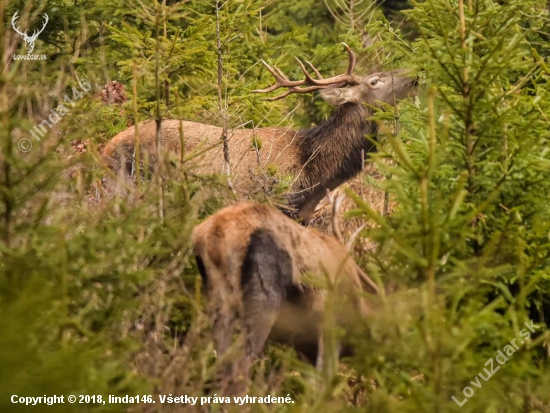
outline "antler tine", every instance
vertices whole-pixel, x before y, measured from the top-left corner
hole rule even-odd
[[[335,196],[327,188],[327,197],[332,207],[332,225],[334,237],[346,246],[346,250],[350,251],[350,247],[358,233],[364,228],[366,224],[362,226],[352,235],[352,239],[346,244],[338,224],[338,216],[341,205],[345,195],[341,193]],[[380,295],[381,293],[380,289],[376,283],[360,268],[358,264],[354,262],[354,266],[361,281],[372,289],[376,294]]]
[[[363,282],[369,286],[377,295],[381,295],[382,293],[380,289],[376,283],[360,268],[358,264],[354,263],[359,276]]]
[[[283,98],[293,93],[306,93],[317,90],[325,88],[324,86],[310,86],[306,87],[302,87],[304,88],[296,87],[289,87],[289,90],[288,90],[282,94],[274,97],[267,98],[263,98],[262,100],[271,101],[275,101]],[[252,91],[255,92],[257,91]]]
[[[315,83],[315,79],[313,79],[299,58],[295,57],[295,58],[299,65],[306,78],[303,82],[303,84],[312,85],[318,85]]]
[[[332,214],[331,221],[334,237],[340,241],[341,243],[345,245],[345,241],[342,234],[338,224],[338,216],[341,205],[343,198],[342,194],[339,194],[335,197],[333,193],[327,188],[327,195],[328,200],[332,207],[331,216]]]
[[[346,75],[351,76],[357,62],[357,59],[355,54],[348,45],[344,42],[342,42],[343,45],[347,52],[348,52],[349,60],[348,68],[346,72]]]
[[[307,61],[306,62],[314,73],[315,73],[318,79],[323,79],[323,77],[320,73],[311,62]]]
[[[287,96],[292,93],[292,89],[290,89],[280,95],[275,96],[275,97],[264,98],[261,100],[270,101],[275,101],[283,98]],[[256,92],[263,93],[261,90],[256,90],[252,92]]]
[[[268,64],[263,60],[261,61],[269,72],[271,73],[276,80],[275,84],[272,85],[266,88],[257,90],[253,90],[253,92],[258,93],[267,93],[275,90],[281,87],[293,87],[301,85],[305,82],[303,81],[292,81],[287,78],[277,67],[273,66],[273,67]]]
[[[274,66],[272,67],[279,73],[280,77],[284,79],[285,80],[289,80],[288,78],[278,67]]]
[[[267,93],[275,90],[279,87],[278,83],[279,79],[279,75],[274,71],[274,69],[263,60],[261,60],[261,61],[270,73],[275,77],[276,81],[276,83],[268,87],[263,89],[254,90],[251,92],[260,93]]]
[[[351,49],[346,43],[342,43],[348,53],[349,59],[348,67],[345,74],[343,74],[328,78],[313,79],[310,77],[312,84],[319,86],[328,86],[344,82],[348,82],[352,80],[354,76],[353,71],[356,65],[357,60],[355,53]],[[310,62],[309,64],[317,75],[317,71]]]
[[[346,243],[346,246],[349,250],[352,247],[355,240],[361,231],[365,228],[367,224],[365,223],[355,230]]]

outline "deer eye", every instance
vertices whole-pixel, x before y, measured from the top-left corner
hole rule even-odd
[[[378,84],[379,80],[380,79],[372,79],[374,80],[370,81],[370,85],[372,86],[376,86]]]

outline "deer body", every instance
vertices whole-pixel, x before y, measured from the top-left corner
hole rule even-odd
[[[237,192],[242,194],[254,190],[256,183],[254,176],[269,166],[276,165],[277,174],[294,176],[294,182],[288,196],[290,206],[295,207],[303,220],[308,221],[313,213],[317,204],[326,194],[327,189],[332,190],[353,177],[361,170],[362,154],[367,154],[374,149],[372,144],[364,137],[366,133],[374,133],[376,128],[372,122],[366,121],[367,111],[361,106],[349,104],[338,108],[336,114],[325,123],[315,128],[307,130],[298,130],[280,127],[229,130],[228,137],[232,183]],[[197,174],[221,173],[223,155],[220,139],[222,128],[195,122],[182,121],[184,142],[184,149],[186,153],[204,149],[204,153],[198,158],[193,170]],[[113,160],[121,159],[114,152],[123,148],[127,153],[127,159],[131,161],[134,148],[135,131],[132,127],[116,135],[104,149],[103,155],[107,157],[113,166]],[[179,120],[163,120],[161,124],[162,130],[163,148],[173,153],[180,153]],[[138,125],[138,133],[142,137],[141,145],[149,154],[150,160],[156,158],[156,121],[144,121]],[[260,143],[257,149],[253,147],[253,140]]]
[[[289,128],[274,128],[242,129],[236,129],[228,131],[228,140],[230,147],[230,167],[232,174],[234,187],[240,192],[244,192],[250,189],[253,183],[250,177],[250,172],[256,171],[260,166],[260,162],[264,167],[272,163],[277,163],[283,172],[291,169],[290,158],[296,158],[296,148],[294,141],[297,137],[297,132]],[[202,152],[193,168],[194,173],[221,173],[223,160],[221,141],[222,128],[197,122],[181,121],[183,129],[184,151],[188,154],[195,151]],[[120,157],[116,152],[123,148],[126,155],[130,155],[126,159],[131,162],[135,139],[135,127],[130,127],[113,138],[104,149],[103,156],[107,158],[111,166],[115,168],[119,167]],[[161,122],[163,149],[172,153],[179,154],[181,145],[179,132],[180,120],[166,119]],[[156,123],[153,119],[138,124],[138,131],[140,138],[140,144],[154,162],[156,155]],[[252,144],[254,136],[262,142],[262,148],[256,152]],[[258,162],[258,152],[261,158]]]
[[[364,156],[374,150],[374,146],[364,135],[376,133],[376,124],[368,118],[372,115],[371,107],[382,103],[394,105],[397,100],[408,95],[415,85],[415,81],[404,76],[402,70],[376,73],[366,77],[352,75],[355,64],[355,54],[346,46],[350,59],[347,73],[324,80],[313,66],[318,79],[313,79],[300,62],[306,79],[302,81],[291,81],[278,70],[264,63],[276,79],[276,83],[267,89],[256,91],[262,93],[270,92],[281,87],[289,88],[287,92],[270,100],[280,99],[291,93],[304,93],[319,89],[324,100],[338,107],[334,115],[319,126],[304,131],[278,127],[230,130],[228,134],[230,165],[234,188],[243,194],[257,186],[254,176],[269,165],[274,165],[278,174],[291,174],[295,179],[287,196],[289,207],[295,211],[302,221],[309,221],[319,201],[325,196],[327,189],[332,190],[355,176],[360,171]],[[184,151],[189,152],[201,147],[214,149],[203,154],[194,170],[198,173],[220,173],[222,168],[223,158],[220,138],[222,134],[222,128],[183,120],[183,131]],[[131,163],[135,138],[133,127],[114,137],[106,146],[103,154],[113,169],[120,166],[121,153]],[[162,124],[163,147],[172,152],[178,152],[180,147],[179,120],[164,120]],[[149,159],[154,159],[156,152],[156,122],[146,121],[137,126],[142,144],[149,154]]]
[[[271,206],[242,202],[223,209],[197,226],[193,233],[193,244],[198,266],[209,296],[214,318],[214,330],[217,353],[220,357],[226,352],[232,341],[235,328],[240,321],[245,337],[245,349],[243,357],[233,363],[233,369],[246,376],[253,360],[262,350],[269,336],[278,341],[291,344],[319,365],[322,355],[319,350],[321,326],[327,293],[336,295],[336,315],[341,321],[350,319],[351,315],[365,314],[368,310],[363,300],[353,293],[362,288],[362,282],[355,263],[350,256],[348,249],[340,241],[314,230],[300,225]],[[330,291],[314,287],[303,280],[306,273],[323,281],[329,278]]]

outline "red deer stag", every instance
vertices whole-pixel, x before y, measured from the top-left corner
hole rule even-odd
[[[350,315],[364,315],[368,309],[363,298],[358,296],[357,291],[363,288],[378,293],[378,288],[353,260],[347,247],[336,239],[310,228],[302,226],[272,206],[246,202],[240,202],[221,210],[197,226],[193,233],[193,245],[197,264],[209,297],[209,307],[214,320],[214,338],[218,356],[222,356],[230,346],[235,329],[239,326],[244,330],[245,343],[244,354],[229,367],[228,377],[236,377],[241,373],[245,378],[253,361],[262,350],[269,336],[276,341],[290,344],[320,367],[323,359],[321,326],[326,296],[329,292],[336,298],[335,315],[340,324],[350,323]],[[312,286],[303,280],[306,274],[329,281],[330,291]]]
[[[375,73],[365,77],[353,74],[356,63],[356,56],[350,48],[344,44],[349,56],[349,64],[346,73],[324,79],[313,65],[307,62],[317,78],[311,76],[302,63],[298,62],[305,76],[303,80],[290,80],[277,68],[262,62],[277,81],[271,86],[254,92],[265,93],[281,88],[288,88],[286,92],[269,100],[277,100],[294,93],[306,93],[317,90],[325,101],[338,107],[334,115],[319,126],[304,131],[281,127],[268,127],[253,129],[235,129],[229,131],[230,167],[233,177],[233,185],[237,192],[244,193],[254,188],[256,181],[251,174],[259,168],[274,165],[278,173],[295,177],[288,198],[289,207],[294,210],[303,222],[309,221],[318,203],[325,195],[327,189],[333,190],[359,173],[363,162],[362,156],[375,150],[375,146],[364,136],[377,134],[376,124],[370,120],[373,108],[381,103],[395,105],[397,100],[404,98],[415,88],[416,80],[406,77],[406,70]],[[183,121],[185,149],[186,153],[200,147],[216,146],[203,155],[196,173],[220,173],[223,159],[222,148],[218,144],[222,135],[222,128],[199,123]],[[120,167],[121,159],[127,159],[127,170],[131,171],[134,141],[134,126],[115,136],[106,146],[103,154],[113,169]],[[138,132],[144,149],[148,152],[150,160],[154,161],[156,150],[156,121],[150,120],[138,124]],[[177,153],[180,147],[179,120],[163,120],[161,131],[165,149]],[[256,151],[252,144],[253,138],[262,145]]]

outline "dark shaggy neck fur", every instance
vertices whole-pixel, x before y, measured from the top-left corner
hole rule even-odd
[[[318,202],[326,195],[326,189],[333,190],[341,184],[352,178],[360,172],[362,163],[361,154],[363,150],[365,155],[375,150],[375,146],[366,138],[367,134],[376,134],[376,124],[366,119],[371,116],[369,111],[361,105],[347,103],[340,106],[332,117],[322,124],[312,129],[301,131],[299,144],[301,156],[301,165],[305,165],[301,171],[297,171],[299,175],[292,189],[292,193],[289,197],[289,204],[297,209],[301,219],[308,222]]]

